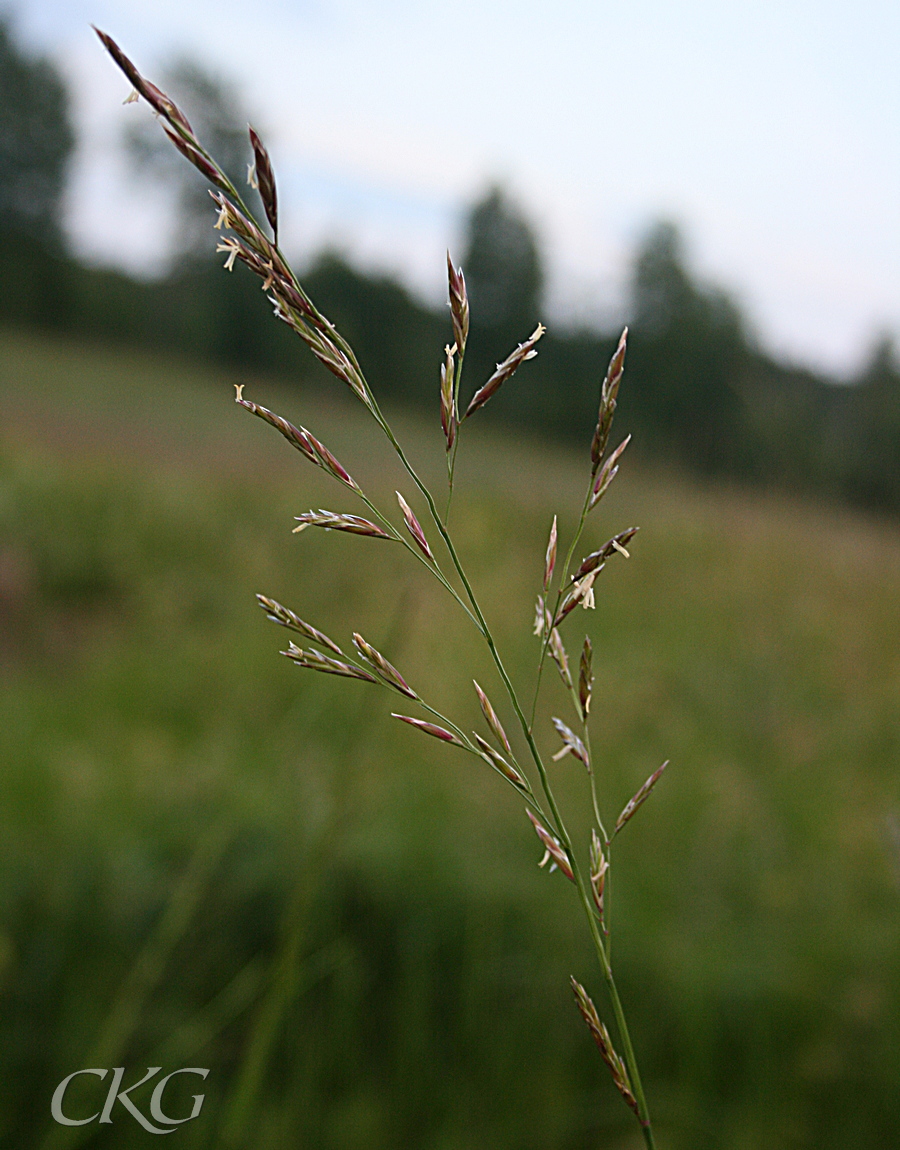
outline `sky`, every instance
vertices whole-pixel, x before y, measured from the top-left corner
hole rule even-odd
[[[695,274],[732,292],[763,347],[786,359],[845,377],[857,372],[879,333],[900,334],[900,6],[895,0],[632,0],[627,4],[595,0],[544,0],[268,0],[265,5],[223,0],[22,0],[11,5],[18,33],[28,46],[54,56],[73,86],[80,141],[69,199],[69,228],[77,249],[88,258],[146,273],[159,268],[169,239],[167,205],[158,193],[134,181],[122,161],[118,142],[135,106],[121,106],[128,87],[92,35],[90,22],[110,33],[150,80],[166,61],[185,53],[237,84],[246,110],[263,131],[278,174],[285,244],[303,260],[328,243],[368,270],[390,271],[432,302],[445,298],[443,255],[448,246],[459,254],[466,208],[495,180],[507,187],[537,228],[548,272],[548,319],[608,326],[625,315],[629,262],[651,223],[664,217],[680,224]]]

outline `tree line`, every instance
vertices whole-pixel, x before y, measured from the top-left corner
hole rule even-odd
[[[702,474],[824,494],[881,511],[900,512],[900,370],[889,339],[878,341],[860,378],[840,383],[777,360],[758,345],[733,299],[692,275],[677,228],[662,222],[649,231],[634,258],[628,307],[631,334],[618,425],[635,434],[636,450]],[[65,84],[52,64],[20,49],[8,24],[0,23],[0,324],[74,333],[214,360],[233,369],[296,372],[299,361],[307,378],[319,372],[287,329],[275,323],[255,281],[240,268],[228,276],[210,256],[210,209],[202,179],[168,149],[152,122],[132,129],[126,144],[133,163],[166,179],[178,217],[177,254],[166,277],[153,282],[137,281],[121,273],[83,266],[67,251],[60,219],[68,166],[75,142]],[[390,277],[363,274],[335,253],[322,253],[303,279],[317,303],[353,343],[373,385],[385,399],[435,408],[440,350],[450,335],[449,316],[426,306]],[[473,309],[466,373],[473,388],[540,320],[544,281],[540,248],[531,224],[502,188],[494,187],[469,211],[462,259]],[[538,356],[485,410],[490,419],[564,438],[582,435],[595,416],[598,385],[619,334],[585,329],[547,333]],[[244,130],[235,93],[188,61],[174,63],[165,81],[215,150],[238,175],[245,159]]]

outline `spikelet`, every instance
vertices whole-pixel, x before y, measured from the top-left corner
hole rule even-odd
[[[556,562],[558,534],[557,525],[557,517],[555,514],[549,536],[545,559],[545,564],[543,584],[545,594],[549,588],[552,578]]]
[[[340,514],[320,509],[316,511],[309,511],[295,517],[299,525],[293,529],[293,533],[301,532],[310,526],[318,526],[330,530],[336,530],[379,538],[391,539],[389,535],[378,526],[363,518],[354,515]]]
[[[267,219],[273,231],[274,243],[278,245],[278,217],[277,194],[274,174],[269,155],[259,136],[253,128],[249,126],[249,138],[254,152],[256,185],[259,191]]]
[[[605,879],[609,864],[604,854],[601,843],[596,831],[592,829],[591,836],[590,859],[590,879],[593,899],[600,917],[601,925],[604,920],[604,899]]]
[[[274,427],[298,450],[311,462],[327,471],[354,491],[360,490],[358,485],[332,453],[305,428],[298,428],[286,420],[262,406],[243,398],[243,385],[236,385],[236,402],[241,406]]]
[[[575,882],[574,874],[567,854],[557,839],[551,835],[530,810],[525,810],[538,836],[545,848],[545,855],[539,864],[542,868],[548,861],[552,860],[551,871],[557,867],[570,881]]]
[[[459,746],[465,746],[456,736],[449,731],[433,723],[396,713],[390,715],[442,741]]]
[[[434,557],[420,524],[417,518],[399,491],[395,492],[404,518],[407,529],[421,552],[433,563]]]
[[[572,583],[576,582],[592,571],[599,567],[615,552],[621,553],[628,543],[639,530],[636,526],[619,533],[597,550],[586,556],[572,578]]]
[[[628,331],[627,326],[623,331],[608,368],[606,376],[602,384],[598,420],[591,447],[592,475],[596,475],[606,449],[617,401],[617,396],[623,372]]]
[[[486,383],[475,393],[462,419],[467,418],[486,403],[496,392],[515,372],[522,363],[536,356],[535,345],[547,329],[543,325],[539,324],[531,336],[517,347],[502,363],[498,364],[495,371]]]
[[[518,787],[525,791],[529,790],[527,783],[520,773],[481,736],[477,732],[473,732],[474,739],[485,761]]]
[[[571,689],[573,684],[569,667],[568,656],[561,637],[556,626],[552,626],[550,630],[550,640],[549,649],[558,669],[563,682],[567,689]]]
[[[269,619],[329,649],[337,655],[343,655],[341,648],[328,637],[304,621],[293,612],[286,608],[276,601],[258,593],[256,597],[259,604],[266,612]]]
[[[590,769],[590,762],[586,748],[583,742],[573,733],[569,727],[558,718],[554,717],[552,720],[553,724],[563,741],[563,747],[551,757],[554,761],[558,761],[570,753]]]
[[[387,684],[409,698],[417,699],[418,695],[409,686],[397,670],[384,656],[364,640],[360,634],[353,632],[352,641],[361,657],[373,667],[379,677]]]
[[[473,680],[474,685],[484,717],[490,729],[508,755],[512,755],[511,745],[506,734],[492,705],[486,695],[477,682]]]
[[[570,981],[579,1010],[597,1045],[603,1058],[610,1070],[615,1084],[627,1104],[640,1119],[639,1108],[633,1093],[625,1064],[614,1048],[606,1027],[599,1019],[595,1006],[581,984],[571,977]]]
[[[458,345],[454,343],[445,347],[445,361],[440,370],[441,386],[440,390],[441,404],[441,423],[446,442],[446,451],[450,451],[455,441],[458,423],[458,417],[454,387],[455,375],[455,356]]]
[[[464,276],[461,267],[455,269],[448,250],[447,258],[449,293],[449,302],[453,327],[455,343],[460,355],[464,356],[469,329],[469,306]]]
[[[668,759],[650,776],[627,804],[619,816],[614,828],[613,835],[619,832],[633,816],[641,805],[646,801],[668,764]]]
[[[160,122],[168,138],[181,154],[213,184],[224,191],[230,190],[230,182],[201,146],[188,119],[178,106],[157,86],[145,78],[112,38],[94,26],[94,30],[110,55],[132,85],[132,94],[126,102],[133,102],[133,93],[143,98],[160,118]]]
[[[169,140],[182,155],[209,181],[220,187],[226,187],[222,180],[222,175],[218,168],[208,159],[194,143],[186,140],[173,128],[163,120],[162,127]]]
[[[610,455],[604,463],[595,480],[589,504],[589,510],[593,509],[606,492],[618,471],[618,461],[631,439],[630,433]]]
[[[586,636],[584,642],[580,660],[579,687],[579,702],[582,720],[586,722],[590,711],[593,683],[594,679],[592,669],[592,646],[590,638]]]
[[[586,607],[594,607],[593,590],[593,581],[602,570],[608,558],[615,553],[630,557],[625,546],[639,530],[636,526],[619,533],[600,548],[586,556],[577,570],[571,577],[569,588],[564,596],[553,622],[553,627],[558,627],[561,623],[579,603]]]
[[[533,631],[534,636],[542,637],[549,622],[549,614],[546,609],[544,598],[542,595],[537,595]]]
[[[127,77],[133,89],[148,102],[155,112],[171,123],[178,124],[188,135],[193,135],[193,130],[187,118],[174,103],[158,88],[143,77],[132,62],[110,36],[94,26],[94,30],[114,61]]]
[[[291,642],[287,650],[280,652],[300,667],[335,675],[363,680],[377,684],[377,679],[365,671],[342,661],[335,660],[314,650],[303,650]]]

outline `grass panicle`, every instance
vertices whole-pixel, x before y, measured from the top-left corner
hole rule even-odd
[[[586,990],[572,977],[577,1004],[622,1097],[638,1118],[647,1148],[654,1150],[653,1132],[634,1051],[612,968],[604,899],[611,864],[592,764],[588,724],[593,680],[590,639],[582,647],[576,687],[560,628],[576,607],[595,608],[595,581],[612,555],[625,555],[637,528],[621,531],[572,570],[572,560],[580,546],[588,512],[597,505],[617,473],[628,438],[606,456],[624,366],[627,330],[623,333],[600,388],[598,419],[591,443],[586,491],[577,524],[560,565],[558,517],[554,517],[544,557],[542,586],[538,596],[535,631],[541,644],[530,720],[448,524],[460,425],[488,402],[537,352],[536,345],[547,330],[540,323],[474,392],[461,419],[457,411],[470,319],[464,273],[447,257],[448,290],[453,342],[446,345],[440,380],[440,418],[448,459],[448,504],[442,516],[434,494],[414,467],[382,411],[350,344],[314,304],[277,244],[279,222],[275,176],[268,152],[252,127],[249,139],[254,161],[248,177],[260,194],[271,240],[177,106],[142,75],[108,35],[97,34],[136,92],[153,108],[173,145],[213,183],[220,251],[230,272],[239,261],[257,275],[277,318],[292,328],[319,361],[363,402],[426,507],[441,563],[405,496],[395,492],[411,544],[313,433],[244,398],[238,386],[237,403],[272,426],[307,458],[359,497],[373,518],[319,509],[296,515],[295,534],[313,526],[360,536],[400,541],[453,598],[482,640],[516,721],[516,737],[527,753],[520,757],[485,692],[475,683],[480,710],[500,750],[476,732],[470,740],[460,725],[417,694],[393,665],[357,632],[352,633],[355,656],[347,656],[324,634],[266,595],[258,598],[269,618],[315,644],[307,650],[291,642],[283,654],[300,667],[386,687],[417,703],[430,718],[393,713],[393,717],[427,735],[465,750],[493,769],[515,788],[545,852],[540,864],[561,872],[574,886],[606,988],[623,1055],[619,1055]],[[534,727],[542,667],[548,652],[555,662],[581,732],[577,733],[562,719],[554,716],[552,723],[563,744],[551,759],[576,758],[586,768],[590,783],[591,840],[587,859],[581,858],[570,836]],[[665,768],[657,770],[618,815],[613,837],[647,799]]]

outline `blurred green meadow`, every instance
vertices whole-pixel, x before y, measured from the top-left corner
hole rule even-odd
[[[129,1083],[151,1065],[209,1067],[203,1113],[173,1135],[185,1150],[314,1147],[318,1150],[627,1150],[637,1146],[632,1125],[570,997],[570,973],[604,1002],[572,887],[537,867],[541,849],[512,791],[474,761],[390,719],[395,697],[373,687],[301,671],[277,654],[287,634],[264,619],[253,594],[271,595],[343,643],[358,629],[461,726],[481,729],[473,675],[507,719],[500,687],[466,619],[406,553],[386,542],[289,528],[305,509],[360,510],[273,431],[232,404],[232,380],[199,365],[61,340],[0,333],[0,996],[0,1138],[10,1149],[135,1148],[152,1138],[120,1107],[112,1125],[62,1128],[50,1119],[50,1096],[60,1079],[80,1068],[126,1066]],[[584,550],[637,523],[631,561],[612,560],[597,582],[597,611],[573,613],[563,630],[572,654],[589,631],[595,648],[594,740],[605,813],[614,815],[663,758],[672,764],[649,802],[617,841],[611,905],[616,971],[664,1150],[847,1150],[900,1145],[900,851],[891,819],[900,809],[900,531],[898,523],[765,493],[699,485],[675,472],[632,469],[627,461],[591,524]],[[549,523],[558,512],[564,540],[587,482],[584,453],[475,428],[463,438],[451,524],[517,683],[530,682],[538,652],[531,628]],[[338,389],[319,391],[301,375],[292,383],[245,377],[247,396],[312,429],[387,509],[397,486],[421,510],[362,410]],[[391,415],[414,460],[440,487],[444,458],[436,406],[431,424]],[[556,673],[546,674],[539,741],[556,750],[550,715],[568,715]],[[573,758],[552,766],[568,808],[586,802],[583,771]],[[70,1113],[89,1115],[106,1088],[80,1078],[66,1096]],[[172,1113],[199,1089],[188,1081],[165,1096]]]

